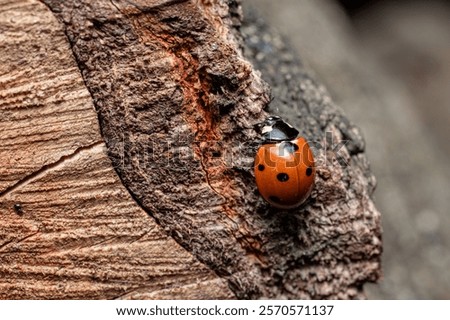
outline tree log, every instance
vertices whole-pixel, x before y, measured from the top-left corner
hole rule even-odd
[[[279,38],[252,15],[243,26],[240,5],[235,1],[165,0],[34,1],[0,1],[0,59],[1,134],[0,160],[2,164],[0,181],[1,235],[0,297],[6,298],[363,298],[362,284],[379,278],[381,245],[380,215],[370,199],[375,183],[364,154],[364,142],[359,131],[332,102],[325,89],[314,81]],[[267,205],[257,193],[251,168],[258,143],[255,125],[273,112],[283,116],[302,131],[314,148],[317,164],[316,185],[308,202],[296,210],[277,210]],[[247,59],[251,60],[271,86],[274,100],[269,107],[269,86]]]

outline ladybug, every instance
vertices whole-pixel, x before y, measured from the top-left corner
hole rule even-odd
[[[259,192],[266,201],[274,207],[282,209],[291,209],[300,206],[309,196],[314,186],[315,172],[314,159],[313,154],[306,140],[302,137],[298,137],[299,131],[277,116],[271,116],[258,126],[262,139],[262,144],[259,148],[255,158],[254,171],[256,182]]]

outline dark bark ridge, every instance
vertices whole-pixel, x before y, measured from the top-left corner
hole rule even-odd
[[[381,249],[379,215],[370,199],[374,183],[363,152],[363,141],[357,129],[350,125],[329,99],[324,89],[317,85],[293,60],[284,59],[288,51],[263,40],[254,21],[245,27],[249,55],[273,85],[275,99],[272,110],[292,121],[309,140],[317,142],[316,156],[320,165],[315,188],[309,202],[301,208],[287,212],[272,209],[258,196],[251,169],[255,148],[256,134],[252,127],[267,115],[263,110],[269,100],[268,87],[241,54],[238,33],[241,7],[234,1],[61,1],[43,0],[63,23],[75,56],[98,112],[102,131],[112,162],[123,182],[135,199],[183,246],[227,281],[238,298],[338,298],[361,297],[363,282],[376,280],[379,275],[379,257]],[[321,147],[327,140],[351,140],[340,151],[339,157]],[[350,164],[341,167],[337,160]]]

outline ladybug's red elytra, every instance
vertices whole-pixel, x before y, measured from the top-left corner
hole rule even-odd
[[[259,192],[264,199],[274,207],[282,209],[291,209],[300,206],[308,197],[313,189],[316,169],[315,168],[313,154],[306,140],[302,137],[298,137],[299,131],[284,121],[279,117],[275,116],[271,116],[261,123],[259,127],[262,138],[262,144],[258,150],[255,159],[254,171],[257,185]]]

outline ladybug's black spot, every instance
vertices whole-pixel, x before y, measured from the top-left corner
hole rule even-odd
[[[281,201],[278,197],[274,196],[269,196],[269,200],[275,203],[281,203]]]
[[[292,154],[299,150],[299,146],[297,144],[290,142],[286,142],[282,144],[285,151],[291,154]]]
[[[282,182],[285,182],[289,180],[289,178],[288,174],[284,173],[280,173],[277,175],[277,179]]]
[[[259,164],[258,166],[258,170],[261,171],[262,171],[266,168],[265,167],[263,164]]]
[[[311,176],[312,172],[313,171],[311,167],[308,167],[306,170],[306,174],[307,176]]]

